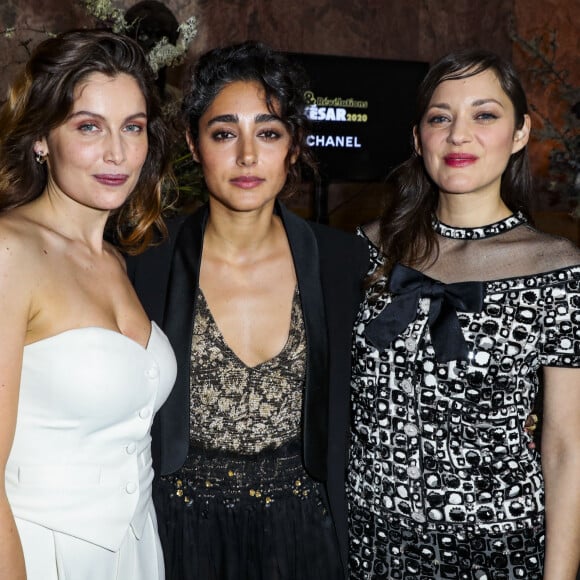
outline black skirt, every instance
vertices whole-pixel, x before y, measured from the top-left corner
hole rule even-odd
[[[241,456],[191,448],[185,466],[174,474],[160,478],[153,490],[165,559],[167,580],[335,580],[343,578],[335,532],[321,485],[308,476],[303,467],[299,442],[293,442],[273,451],[268,451],[252,456]]]

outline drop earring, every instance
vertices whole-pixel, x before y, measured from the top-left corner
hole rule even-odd
[[[36,152],[35,153],[35,161],[39,164],[41,165],[45,163],[46,161],[46,157],[47,157],[43,152],[39,151],[38,151]]]

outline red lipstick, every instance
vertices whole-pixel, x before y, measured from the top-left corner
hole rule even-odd
[[[478,157],[474,155],[465,153],[452,153],[444,157],[445,164],[452,167],[464,167],[474,163],[477,161]]]

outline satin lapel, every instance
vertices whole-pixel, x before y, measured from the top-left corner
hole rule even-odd
[[[278,204],[277,208],[285,227],[292,253],[297,276],[307,341],[308,354],[304,400],[303,429],[304,463],[310,474],[320,480],[326,480],[327,435],[328,413],[328,343],[326,317],[322,289],[318,246],[316,238],[308,223]]]
[[[163,326],[164,309],[166,301],[167,286],[170,267],[175,245],[175,240],[184,220],[183,216],[179,216],[168,221],[168,238],[158,245],[148,248],[145,253],[134,256],[126,256],[127,273],[149,317],[156,322],[159,326]]]
[[[177,360],[177,376],[174,388],[160,412],[160,424],[162,452],[161,470],[163,474],[170,473],[181,467],[187,456],[189,437],[190,358],[194,313],[194,302],[199,280],[199,271],[203,241],[203,234],[208,213],[205,207],[184,222],[177,239],[173,256],[169,280],[163,328],[175,352]]]

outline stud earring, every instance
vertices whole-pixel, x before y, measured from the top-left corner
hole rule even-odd
[[[39,164],[41,165],[45,163],[46,161],[47,155],[45,155],[42,151],[39,151],[35,152],[35,161]]]

